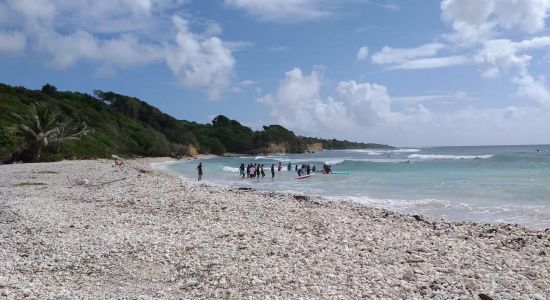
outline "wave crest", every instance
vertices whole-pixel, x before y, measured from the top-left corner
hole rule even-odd
[[[408,156],[408,158],[413,159],[420,159],[427,160],[431,159],[435,160],[436,159],[457,160],[479,159],[488,159],[494,156],[495,155],[444,155],[424,154],[412,154]]]
[[[239,168],[230,167],[228,166],[224,166],[222,170],[228,172],[238,173],[239,172]]]

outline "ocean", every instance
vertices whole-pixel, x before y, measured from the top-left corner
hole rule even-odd
[[[219,157],[202,161],[198,160],[167,163],[161,167],[195,181],[198,162],[203,162],[204,179],[207,183],[240,187],[248,187],[264,191],[290,192],[305,195],[317,196],[336,201],[349,200],[399,212],[427,215],[453,221],[459,220],[480,222],[521,224],[540,229],[550,228],[550,145],[521,146],[430,147],[420,148],[345,150],[330,150],[307,154],[281,154],[261,156]],[[324,163],[330,164],[333,171],[341,171],[348,174],[325,175],[318,173],[307,179],[296,180],[297,173],[286,171],[288,162],[292,164],[306,164],[315,165],[319,171]],[[241,162],[247,164],[252,163],[265,164],[266,178],[241,179],[238,170]],[[270,169],[271,163],[276,165],[281,161],[284,169],[271,178]]]

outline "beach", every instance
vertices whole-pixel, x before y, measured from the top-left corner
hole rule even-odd
[[[0,298],[94,298],[243,299],[355,299],[360,298],[415,299],[424,298],[447,299],[550,299],[550,231],[509,224],[486,224],[466,222],[449,222],[419,215],[407,215],[349,202],[339,202],[289,194],[208,185],[189,181],[151,168],[149,163],[162,162],[166,159],[125,160],[126,167],[118,168],[109,160],[66,161],[53,163],[0,165]]]

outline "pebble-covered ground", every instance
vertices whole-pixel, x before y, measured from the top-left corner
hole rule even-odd
[[[297,196],[215,187],[186,182],[174,176],[150,170],[145,161],[131,161],[122,169],[112,166],[112,161],[66,161],[57,163],[0,165],[0,298],[16,299],[25,298],[113,298],[244,299],[355,299],[359,298],[416,299],[550,299],[550,230],[538,231],[514,225],[494,225],[467,223],[450,223],[419,216],[409,216],[349,203],[333,203]]]

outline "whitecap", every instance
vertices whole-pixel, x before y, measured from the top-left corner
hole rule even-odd
[[[397,153],[414,153],[422,151],[420,150],[422,149],[405,148],[401,149],[397,149],[391,150],[388,152]]]
[[[494,156],[492,155],[464,155],[460,156],[454,155],[442,155],[424,154],[426,155],[420,154],[412,154],[407,157],[413,159],[421,159],[425,160],[436,159],[457,160],[478,159],[488,159]]]
[[[326,160],[324,163],[328,165],[335,165],[340,164],[346,161],[343,159],[336,159],[334,160]]]
[[[363,153],[369,155],[377,156],[378,155],[382,155],[387,152],[383,150],[362,149],[361,149],[354,149],[350,150],[346,150],[347,152],[358,153]]]
[[[239,172],[239,168],[232,167],[226,166],[224,166],[222,170],[228,172],[238,173]]]

